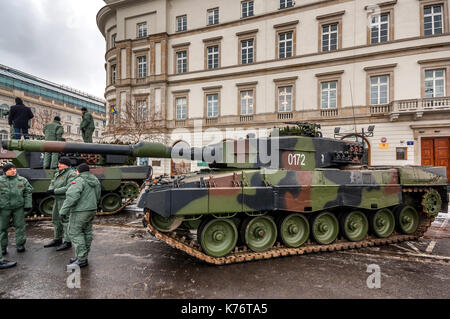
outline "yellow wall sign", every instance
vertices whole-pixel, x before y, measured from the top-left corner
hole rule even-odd
[[[385,143],[381,143],[383,144],[379,144],[379,148],[382,149],[388,149],[389,148],[389,144]]]

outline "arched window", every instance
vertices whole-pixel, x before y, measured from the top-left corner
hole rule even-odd
[[[1,130],[0,133],[0,140],[7,140],[9,136],[8,137],[8,132],[5,130]]]
[[[9,111],[9,106],[7,104],[3,104],[1,105],[0,106],[0,117],[1,119],[6,118],[8,117]]]

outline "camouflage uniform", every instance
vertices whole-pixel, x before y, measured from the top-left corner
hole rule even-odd
[[[3,175],[0,178],[0,238],[2,250],[8,246],[8,234],[7,230],[12,216],[16,237],[16,246],[21,246],[25,244],[26,240],[25,226],[24,209],[28,209],[32,208],[32,194],[33,188],[27,179],[18,175],[10,177]]]
[[[92,223],[97,211],[97,204],[100,198],[101,192],[101,185],[97,178],[88,172],[82,172],[72,182],[66,193],[66,198],[60,211],[60,216],[65,216],[69,215],[69,221],[68,232],[76,251],[77,258],[81,261],[86,261],[90,250],[92,239]]]
[[[87,111],[85,111],[82,116],[82,120],[80,124],[80,127],[82,134],[83,141],[86,143],[92,143],[92,136],[95,129],[94,121],[92,115]]]
[[[60,122],[55,120],[54,122],[48,123],[45,127],[43,131],[45,136],[45,140],[48,141],[62,141],[62,136],[64,132],[64,130]],[[49,169],[47,168],[55,169],[57,166],[59,154],[57,153],[48,153],[47,151],[44,155],[44,168]]]
[[[51,181],[49,188],[49,190],[54,190],[54,194],[55,200],[53,208],[52,217],[53,222],[54,226],[54,239],[59,241],[64,237],[64,242],[70,242],[70,237],[68,233],[68,222],[63,222],[60,217],[60,211],[64,202],[66,196],[66,192],[71,185],[71,183],[77,176],[75,170],[71,168],[65,168],[67,169],[60,170],[55,173],[54,177]]]

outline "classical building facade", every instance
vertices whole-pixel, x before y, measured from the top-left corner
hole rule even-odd
[[[249,128],[266,129],[283,126],[286,121],[307,121],[320,123],[325,136],[332,137],[338,130],[341,136],[375,125],[374,135],[366,138],[370,165],[398,165],[421,164],[448,165],[450,154],[450,54],[449,4],[447,0],[276,0],[105,0],[106,5],[97,15],[98,26],[106,40],[105,68],[107,73],[105,94],[107,113],[106,136],[117,134],[123,126],[124,115],[132,109],[140,120],[142,133],[162,135],[168,144],[191,135],[195,143],[200,131],[211,131],[212,140],[222,138],[221,132],[234,128],[243,136]],[[166,172],[175,166],[163,162],[162,169]]]
[[[81,122],[81,108],[86,107],[93,115],[96,128],[93,137],[95,143],[101,140],[105,124],[105,101],[101,99],[73,89],[47,81],[21,71],[6,66],[0,65],[0,138],[5,139],[9,138],[10,128],[8,122],[8,113],[11,106],[15,105],[15,98],[19,97],[23,100],[25,105],[31,108],[35,117],[31,122],[30,134],[43,135],[42,129],[48,122],[53,121],[54,116],[59,116],[64,129],[64,133],[63,137],[68,141],[82,142],[81,132],[79,127]]]

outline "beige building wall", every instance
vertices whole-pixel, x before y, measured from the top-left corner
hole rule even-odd
[[[200,122],[204,130],[214,127],[223,132],[228,128],[240,129],[255,128],[269,129],[286,121],[308,121],[320,123],[325,136],[332,137],[335,127],[341,127],[341,131],[353,132],[355,122],[359,130],[375,124],[375,136],[368,138],[371,145],[371,165],[421,165],[421,138],[427,136],[450,136],[446,124],[450,122],[450,10],[448,0],[403,0],[383,1],[361,0],[313,0],[297,1],[293,8],[279,9],[279,0],[254,0],[254,17],[240,18],[242,0],[155,0],[149,1],[127,0],[105,0],[106,5],[98,14],[97,23],[108,44],[105,59],[108,78],[106,90],[107,110],[114,106],[119,109],[125,100],[130,106],[138,99],[145,98],[148,103],[148,134],[156,127],[163,128],[162,132],[171,144],[179,139],[171,136],[175,129],[185,128],[189,133],[195,131],[194,122]],[[425,70],[445,69],[445,97],[425,99],[424,77]],[[389,41],[381,44],[370,44],[369,21],[370,15],[389,13]],[[438,35],[424,36],[423,8],[430,5],[442,5],[443,33]],[[389,102],[384,105],[370,105],[370,76],[389,75]],[[338,51],[320,52],[321,24],[339,22]],[[336,109],[324,110],[320,107],[320,82],[330,80],[338,81],[338,105]],[[278,85],[292,85],[294,99],[292,112],[280,113],[277,108],[278,100],[277,89]],[[293,31],[293,56],[286,59],[277,58],[278,32]],[[254,89],[254,113],[249,117],[240,117],[239,90],[244,88]],[[240,40],[253,37],[255,44],[255,63],[241,66],[239,59]],[[216,91],[219,95],[219,117],[212,122],[206,118],[205,94]],[[205,48],[212,44],[220,46],[219,69],[205,70]],[[176,119],[175,99],[183,96],[187,98],[187,118],[181,121]],[[187,73],[176,73],[176,52],[187,50]],[[137,79],[137,56],[147,56],[147,77]],[[207,10],[219,7],[219,25],[207,26]],[[148,37],[137,39],[137,23],[147,22]],[[187,31],[177,32],[177,17],[187,15]],[[396,147],[407,147],[407,160],[396,160]],[[111,83],[111,65],[116,65],[116,83]],[[388,148],[380,149],[381,137],[387,137]],[[117,33],[115,49],[110,45],[112,33]],[[109,126],[105,134],[114,134],[114,126]],[[217,140],[221,134],[210,133]],[[192,140],[206,142],[198,136]]]

